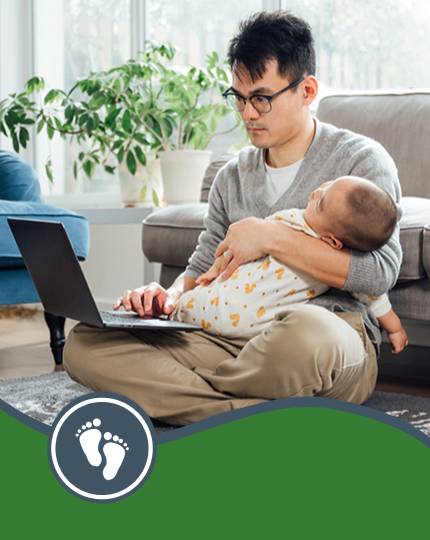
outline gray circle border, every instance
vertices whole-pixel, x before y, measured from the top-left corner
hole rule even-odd
[[[145,411],[137,404],[128,398],[119,394],[108,392],[93,392],[78,397],[67,404],[58,414],[53,424],[49,429],[47,450],[48,458],[52,471],[59,482],[67,491],[80,498],[89,502],[105,504],[117,502],[135,493],[147,480],[151,475],[156,458],[157,448],[158,443],[155,429],[151,419]],[[57,424],[61,421],[63,417],[67,412],[78,404],[85,401],[99,398],[108,398],[124,402],[142,416],[147,426],[151,436],[153,448],[151,460],[147,472],[140,482],[132,489],[123,495],[109,499],[98,499],[85,496],[75,491],[68,486],[59,475],[53,462],[51,452],[51,445]]]

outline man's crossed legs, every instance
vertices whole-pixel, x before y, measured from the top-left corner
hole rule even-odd
[[[202,331],[182,332],[100,329],[81,324],[74,327],[67,340],[64,352],[64,365],[70,376],[81,384],[98,391],[109,391],[121,394],[135,401],[153,418],[175,425],[186,425],[216,414],[278,398],[304,396],[324,396],[361,404],[369,398],[375,387],[377,375],[377,359],[375,349],[368,337],[360,313],[332,313],[319,306],[301,305],[286,308],[267,329],[250,340],[221,338]]]

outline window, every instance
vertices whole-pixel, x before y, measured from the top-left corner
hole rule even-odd
[[[130,0],[34,0],[34,34],[35,60],[34,73],[44,77],[48,88],[55,87],[70,90],[78,78],[86,76],[92,71],[106,69],[125,61],[131,56],[130,26],[131,14]],[[118,191],[118,183],[115,178],[101,170],[89,182],[81,174],[78,183],[74,178],[72,172],[73,155],[78,151],[76,146],[65,145],[63,140],[55,138],[51,141],[38,136],[36,147],[36,161],[39,177],[44,178],[44,166],[47,156],[51,154],[55,181],[53,188],[53,193],[84,191]],[[44,191],[49,188],[46,179],[43,183]]]
[[[427,68],[427,58],[423,52],[430,49],[430,6],[427,0],[383,0],[364,0],[359,3],[355,0],[281,0],[282,7],[303,18],[311,25],[316,45],[317,61],[317,75],[322,84],[320,95],[341,89],[370,89],[420,87],[430,87],[430,73]]]
[[[264,7],[268,3],[261,0],[250,0],[241,4],[231,4],[228,10],[220,9],[219,3],[212,0],[178,0],[174,2],[147,0],[34,0],[34,22],[35,60],[34,73],[45,77],[48,87],[57,87],[69,90],[77,79],[95,70],[107,69],[125,61],[133,55],[131,43],[143,43],[142,36],[159,41],[170,41],[179,49],[175,60],[178,65],[203,64],[207,53],[216,50],[221,57],[225,56],[228,41],[236,30],[239,20]],[[38,136],[36,146],[36,163],[45,193],[49,189],[54,193],[71,192],[118,191],[118,182],[116,178],[99,169],[93,179],[89,181],[81,174],[77,183],[72,176],[72,156],[78,151],[76,146],[67,145],[56,137],[51,141]],[[215,153],[222,153],[241,136],[231,131],[232,123],[231,117],[219,128],[223,136],[214,137],[210,147]],[[43,169],[47,155],[51,155],[55,182],[53,188],[49,188]],[[137,16],[143,12],[143,17]]]
[[[178,49],[176,59],[177,65],[202,64],[207,53],[215,49],[224,58],[227,45],[240,20],[262,9],[286,9],[310,22],[316,43],[317,73],[320,83],[319,97],[337,90],[412,87],[430,87],[430,74],[427,69],[425,51],[430,48],[430,6],[427,0],[384,0],[364,0],[358,5],[357,0],[250,0],[225,4],[210,0],[31,0],[34,7],[33,28],[34,32],[34,64],[32,73],[45,77],[48,87],[70,88],[76,80],[94,70],[107,69],[130,58],[142,45],[145,38],[172,42]],[[78,183],[73,179],[71,161],[76,148],[65,145],[61,139],[49,141],[38,136],[36,146],[36,163],[44,191],[49,189],[44,170],[44,164],[48,153],[52,156],[55,179],[54,193],[89,191],[118,192],[118,179],[99,170],[95,179],[89,181],[82,178]],[[240,141],[243,136],[239,131],[214,137],[210,147],[215,154],[225,152],[231,145]],[[219,127],[221,132],[230,131],[232,118]]]

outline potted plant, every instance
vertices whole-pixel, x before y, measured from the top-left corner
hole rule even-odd
[[[69,92],[52,88],[42,97],[45,86],[42,78],[34,77],[27,82],[23,92],[11,95],[0,103],[0,131],[11,138],[16,151],[26,147],[30,137],[29,127],[35,124],[38,133],[44,130],[50,140],[57,134],[80,148],[73,162],[73,173],[76,178],[81,168],[90,179],[99,166],[111,174],[119,172],[123,201],[129,205],[145,199],[148,186],[153,178],[160,174],[158,157],[162,154],[162,162],[170,163],[173,150],[197,156],[198,189],[210,157],[209,153],[202,153],[215,133],[218,121],[231,112],[224,104],[219,102],[218,91],[223,91],[228,85],[228,77],[216,53],[209,54],[205,68],[191,67],[184,71],[171,66],[176,51],[172,45],[147,42],[145,50],[138,57],[107,71],[96,72],[78,81]],[[198,200],[196,189],[186,190],[192,181],[189,176],[192,167],[187,159],[187,175],[181,175],[178,165],[174,165],[175,179],[179,195],[169,196],[169,179],[165,187],[167,202],[176,202],[185,195],[188,200]],[[48,178],[53,182],[51,161],[48,157],[46,168]],[[152,186],[152,201],[159,206],[159,196]],[[169,165],[163,165],[163,171],[168,179]],[[216,89],[218,102],[214,102],[213,94]]]

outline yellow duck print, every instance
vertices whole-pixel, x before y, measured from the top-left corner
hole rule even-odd
[[[264,306],[261,306],[257,311],[257,316],[258,318],[263,317],[266,312],[266,308],[265,310]]]
[[[239,323],[240,319],[240,314],[238,313],[232,313],[234,314],[230,314],[229,317],[232,322],[233,327],[237,327]]]
[[[193,298],[191,298],[187,303],[185,307],[188,309],[193,309],[194,307],[194,303],[195,299]]]
[[[219,304],[219,296],[216,297],[210,300],[210,304],[216,306],[220,305]]]
[[[306,296],[309,298],[311,298],[315,297],[316,291],[315,293],[315,289],[310,289],[310,290],[306,292]]]
[[[275,274],[278,280],[282,279],[285,273],[285,268],[279,267],[275,270]]]
[[[237,279],[237,278],[239,274],[239,269],[236,269],[230,277],[230,279],[234,280]]]
[[[266,257],[257,268],[257,269],[261,269],[264,270],[268,269],[271,263],[270,258],[268,257]]]
[[[294,289],[293,289],[289,291],[288,292],[285,296],[288,296],[295,295],[297,291]]]
[[[256,286],[256,284],[254,283],[248,283],[244,286],[246,294],[250,294]]]
[[[203,330],[209,330],[211,326],[211,323],[202,319],[200,323],[200,327],[201,326]]]

